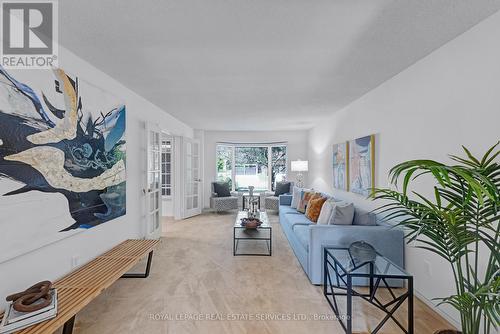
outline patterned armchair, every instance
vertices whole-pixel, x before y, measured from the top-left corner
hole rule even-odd
[[[264,208],[267,210],[271,210],[278,211],[279,209],[279,196],[275,196],[275,192],[266,192],[261,194],[261,203],[264,203]],[[293,188],[294,184],[293,182],[288,182],[290,183],[290,187],[288,193],[291,193]]]
[[[217,212],[234,210],[238,210],[238,197],[233,193],[229,192],[229,185],[227,185],[227,191],[228,197],[227,195],[222,197],[217,193],[215,188],[217,183],[219,187],[221,184],[217,182],[212,182],[211,187],[210,208]]]

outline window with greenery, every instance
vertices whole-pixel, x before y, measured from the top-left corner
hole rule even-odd
[[[217,171],[216,180],[229,183],[231,190],[232,188],[232,173],[233,167],[232,169],[233,159],[233,147],[225,145],[217,145],[216,154],[216,161],[217,167],[216,165]]]
[[[217,180],[222,181],[229,182],[232,190],[243,191],[247,191],[249,186],[254,186],[256,191],[274,190],[276,182],[286,179],[287,169],[287,148],[285,144],[275,145],[262,145],[254,144],[250,145],[236,144],[218,144],[216,149],[217,175]]]
[[[275,190],[276,183],[282,181],[286,179],[287,169],[287,146],[276,146],[271,148],[272,164],[271,182],[272,190]]]

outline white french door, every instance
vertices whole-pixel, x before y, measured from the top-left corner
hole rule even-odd
[[[184,168],[183,167],[184,173],[183,209],[183,218],[187,218],[201,213],[201,179],[200,170],[201,172],[200,163],[200,141],[193,139],[183,138]]]
[[[161,132],[158,126],[150,124],[146,124],[146,137],[147,143],[146,147],[147,157],[147,175],[145,191],[146,221],[146,230],[145,237],[149,239],[158,239],[161,235]]]

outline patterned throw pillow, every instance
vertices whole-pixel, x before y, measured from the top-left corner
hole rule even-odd
[[[306,217],[313,222],[317,222],[321,211],[321,209],[324,204],[327,200],[328,199],[324,197],[318,196],[320,197],[313,196],[309,201],[306,211]]]
[[[303,190],[304,191],[310,191],[310,189],[305,189],[297,187],[294,186],[293,188],[292,195],[291,208],[297,209],[299,202],[301,198]]]
[[[302,191],[301,198],[297,206],[297,211],[303,213],[305,213],[307,205],[310,199],[315,193],[311,191]]]

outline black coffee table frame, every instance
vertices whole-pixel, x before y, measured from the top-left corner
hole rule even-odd
[[[371,262],[364,262],[351,269],[351,271],[367,266],[369,271],[367,274],[359,273],[351,273],[345,269],[341,262],[336,257],[330,253],[330,250],[349,250],[346,248],[324,248],[324,260],[323,293],[341,325],[347,334],[352,334],[352,297],[360,297],[387,314],[371,333],[374,334],[379,332],[379,331],[389,319],[392,319],[405,334],[414,334],[413,299],[413,277],[410,275],[400,275],[380,274],[374,273],[374,264]],[[406,299],[408,302],[408,325],[406,329],[394,316],[397,309],[403,304]],[[396,295],[387,282],[388,279],[398,279],[406,281],[406,292],[396,297]],[[369,293],[361,293],[356,291],[353,287],[352,281],[354,277],[367,278],[369,281]],[[386,287],[393,299],[386,303],[382,303],[376,296],[377,291],[382,284]],[[343,296],[347,297],[347,307],[346,324],[342,319],[337,300],[339,296]],[[333,283],[329,268],[331,268],[336,280],[337,284]],[[386,258],[383,258],[396,267],[399,267]],[[340,290],[346,292],[335,292],[335,289]]]
[[[245,227],[233,226],[233,256],[272,256],[272,226],[259,227],[256,229],[246,229]],[[240,240],[261,240],[266,241],[267,248],[269,253],[237,253],[238,248],[238,244]],[[250,236],[242,237],[241,234],[245,229]],[[263,234],[263,236],[251,236],[252,232],[254,234]],[[238,236],[236,231],[239,230],[239,234]]]

